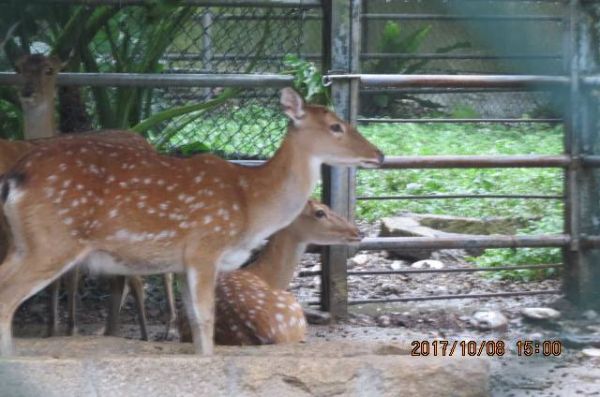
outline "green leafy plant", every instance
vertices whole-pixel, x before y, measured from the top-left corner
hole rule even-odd
[[[378,46],[378,52],[386,54],[418,54],[421,48],[431,33],[432,25],[427,25],[408,33],[404,33],[400,24],[389,20],[384,26]],[[367,73],[384,74],[384,73],[413,74],[418,72],[424,68],[432,60],[428,59],[421,59],[394,58],[390,59],[376,59],[366,62],[364,66],[363,71]],[[372,99],[365,101],[373,105],[367,107],[367,113],[377,114],[386,111],[394,101],[402,98],[413,100],[423,107],[434,109],[438,107],[435,103],[412,96],[403,94],[374,94]],[[451,52],[458,49],[470,48],[470,42],[458,42],[449,46],[441,47],[433,51],[440,54]]]
[[[314,63],[298,57],[298,56],[289,54],[284,57],[284,64],[287,69],[283,74],[290,74],[294,76],[294,81],[293,86],[308,102],[317,104],[326,105],[330,105],[330,99],[328,89],[323,83],[323,78],[322,74]]]

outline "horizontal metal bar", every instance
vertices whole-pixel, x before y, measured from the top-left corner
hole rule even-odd
[[[347,276],[362,276],[371,275],[375,276],[380,275],[409,274],[436,273],[462,273],[485,272],[509,271],[516,270],[531,269],[535,270],[538,269],[559,268],[564,266],[561,264],[550,264],[546,265],[520,265],[510,266],[488,267],[458,268],[430,269],[418,269],[396,270],[384,270],[362,271],[348,271]],[[300,271],[297,277],[309,277],[322,274],[322,271]]]
[[[570,163],[569,157],[562,155],[549,156],[541,155],[501,156],[466,156],[387,156],[379,169],[431,169],[454,168],[536,168],[567,167]],[[231,160],[235,163],[248,166],[256,166],[264,163],[264,160]],[[368,168],[364,170],[377,170]]]
[[[466,156],[390,156],[385,158],[384,162],[380,168],[385,169],[419,169],[442,168],[532,168],[567,167],[570,163],[569,157],[565,155],[524,155],[490,156],[485,155],[477,156]]]
[[[526,15],[482,15],[484,14],[469,15],[428,14],[404,13],[365,13],[360,16],[364,19],[381,20],[428,20],[451,21],[535,21],[549,21],[562,22],[564,17],[551,15],[540,15],[536,14]]]
[[[519,296],[546,295],[561,295],[563,291],[557,290],[541,290],[539,291],[523,291],[509,292],[487,293],[463,294],[442,295],[424,296],[412,296],[400,298],[380,299],[356,300],[349,300],[348,305],[354,305],[376,303],[389,303],[400,302],[419,301],[438,300],[461,299],[492,298],[510,297]]]
[[[276,8],[280,7],[309,8],[322,7],[321,0],[180,0],[178,4],[189,6],[241,7],[272,7]],[[28,0],[27,2],[31,4],[71,4],[75,5],[79,4],[90,5],[112,5],[119,6],[146,5],[151,2],[147,0]],[[6,3],[9,1],[3,0],[0,3]]]
[[[592,248],[597,249],[595,248],[600,248],[600,236],[592,236],[584,235],[580,237],[581,245],[585,248]]]
[[[57,78],[57,84],[62,85],[95,86],[107,86],[112,87],[121,86],[144,87],[171,87],[175,86],[222,87],[282,87],[291,85],[294,81],[292,76],[273,74],[149,74],[127,73],[60,73]],[[15,85],[22,84],[22,77],[16,73],[6,72],[0,72],[0,85]]]
[[[598,155],[585,155],[581,157],[581,158],[583,166],[590,167],[600,167],[600,156]]]
[[[321,20],[324,18],[320,15],[312,14],[306,14],[301,16],[295,15],[263,15],[249,14],[245,15],[227,14],[212,14],[216,21],[220,21],[224,20],[229,21],[259,20],[266,20],[270,21],[277,20],[288,20],[295,21],[300,19],[305,20]],[[194,18],[196,20],[201,20],[201,16]]]
[[[582,78],[582,82],[585,84],[589,86],[593,86],[595,87],[600,86],[600,75],[593,75],[589,76],[583,76]]]
[[[463,235],[459,237],[388,237],[364,238],[356,249],[361,250],[390,250],[413,249],[452,249],[489,248],[517,248],[566,247],[570,242],[570,236],[566,235],[542,235],[520,236],[493,235],[487,236],[475,236]]]
[[[560,123],[564,120],[560,118],[542,118],[538,119],[518,118],[441,118],[388,118],[358,118],[356,122],[367,123],[507,123]]]
[[[546,265],[520,265],[510,266],[488,267],[458,268],[432,269],[411,269],[395,271],[391,270],[377,271],[372,271],[348,272],[347,274],[350,276],[375,275],[407,274],[438,273],[463,273],[486,272],[508,271],[517,270],[537,270],[563,267],[563,264],[550,264]]]
[[[498,298],[520,296],[545,295],[561,295],[563,291],[557,290],[540,290],[538,291],[521,291],[509,292],[487,293],[465,294],[440,295],[426,296],[412,296],[400,298],[378,299],[356,300],[349,300],[348,305],[354,305],[376,303],[395,303],[415,301],[441,300],[460,299]],[[320,305],[320,301],[308,301],[307,304],[313,306]]]
[[[570,82],[570,78],[565,76],[521,75],[489,75],[483,74],[463,75],[431,74],[412,74],[408,75],[392,74],[331,74],[324,76],[325,83],[329,83],[331,79],[357,79],[365,86],[378,87],[433,87],[456,88],[478,87],[479,88],[520,88],[524,87],[535,88],[539,87],[543,88],[553,86],[565,86]]]
[[[237,60],[276,60],[280,61],[283,60],[286,54],[256,55],[228,54],[217,54],[206,56],[201,53],[197,53],[177,54],[170,53],[163,55],[162,59],[169,61],[200,61],[204,62],[208,59],[210,61]],[[301,58],[309,60],[318,60],[322,59],[322,54],[312,53],[310,54],[304,54],[300,55]]]
[[[476,93],[511,93],[515,92],[519,93],[531,91],[526,87],[516,87],[494,88],[480,88],[458,87],[452,87],[448,88],[440,87],[435,88],[427,87],[419,87],[409,88],[395,87],[373,88],[363,88],[359,91],[363,94],[399,94],[397,93],[406,94],[453,94]],[[545,87],[539,87],[535,92],[546,92],[552,89],[551,88],[543,89]],[[463,73],[468,75],[468,73]]]
[[[563,58],[561,54],[502,54],[492,55],[472,54],[424,53],[361,53],[361,59],[409,59],[452,60],[500,60],[504,59],[517,60],[549,60],[553,59],[560,60]]]
[[[383,200],[432,200],[439,199],[530,199],[553,200],[561,200],[566,197],[562,195],[521,195],[499,194],[490,194],[486,195],[478,194],[437,194],[435,195],[414,195],[392,196],[359,196],[355,198],[358,200],[374,200],[378,201]]]

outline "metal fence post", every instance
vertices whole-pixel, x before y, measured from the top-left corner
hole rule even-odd
[[[330,47],[326,50],[329,58],[326,62],[331,70],[344,73],[357,72],[360,49],[358,45],[360,41],[360,0],[329,0],[324,5],[326,16],[329,39],[324,40]],[[349,253],[348,247],[342,246],[332,246],[324,249],[322,256],[323,268],[321,290],[321,305],[322,309],[330,312],[333,319],[340,319],[347,315],[348,292],[347,283],[347,271],[346,264]],[[342,167],[324,167],[323,176],[323,201],[329,205],[334,211],[349,219],[353,219],[355,199],[355,173],[353,169]],[[335,79],[332,84],[332,99],[335,110],[341,117],[352,122],[357,118],[358,81]]]
[[[214,53],[212,31],[213,19],[213,15],[211,9],[206,9],[204,13],[202,14],[201,23],[204,33],[202,37],[202,63],[205,73],[209,73],[213,71],[213,59]],[[212,90],[208,87],[203,89],[203,95],[206,100],[211,97]]]
[[[572,0],[570,4],[571,67],[571,79],[570,102],[568,110],[569,119],[566,125],[566,151],[572,158],[571,166],[567,171],[566,184],[567,188],[566,221],[567,232],[572,235],[572,245],[563,252],[567,269],[564,279],[564,288],[568,299],[582,308],[600,308],[600,289],[597,284],[600,279],[600,249],[586,244],[586,236],[600,234],[600,213],[598,185],[599,173],[597,168],[586,166],[581,160],[583,156],[596,155],[600,153],[600,143],[598,126],[594,119],[598,112],[592,101],[591,90],[581,85],[581,80],[584,73],[597,72],[593,54],[593,42],[591,14],[587,13],[578,0]]]

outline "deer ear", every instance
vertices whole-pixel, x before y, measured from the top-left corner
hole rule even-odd
[[[282,88],[281,93],[280,102],[283,108],[284,113],[296,124],[303,118],[305,114],[304,105],[304,101],[300,95],[292,88],[287,87],[283,89]]]

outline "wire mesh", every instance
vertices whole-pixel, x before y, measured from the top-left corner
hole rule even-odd
[[[52,5],[34,4],[19,7],[11,3],[0,4],[0,32],[7,32],[10,24],[18,20],[21,24],[6,49],[6,55],[0,57],[0,70],[8,72],[20,52],[56,52],[72,59],[64,70],[74,72],[173,73],[201,73],[216,74],[245,73],[282,73],[286,71],[284,57],[289,54],[300,56],[305,50],[320,53],[320,39],[306,46],[304,36],[307,25],[309,37],[320,36],[321,24],[320,9],[309,10],[301,8],[221,7],[119,6],[81,6],[57,4]],[[237,89],[196,87],[143,88],[121,87],[82,87],[69,90],[81,96],[91,128],[130,128],[151,117],[169,110],[189,107],[193,109],[157,121],[142,131],[152,143],[166,150],[193,143],[200,143],[205,148],[230,158],[267,157],[277,148],[286,124],[279,110],[277,90],[270,88]],[[79,13],[92,21],[82,26],[70,43],[62,41],[62,34],[69,31],[69,20]],[[81,114],[60,111],[60,126],[81,125]],[[12,114],[5,113],[1,116],[3,124],[19,126],[17,111]],[[58,107],[72,109],[73,101],[63,100],[61,94]],[[93,31],[93,36],[86,39],[85,33]],[[6,96],[15,94],[5,87]],[[77,128],[66,127],[67,132]]]

